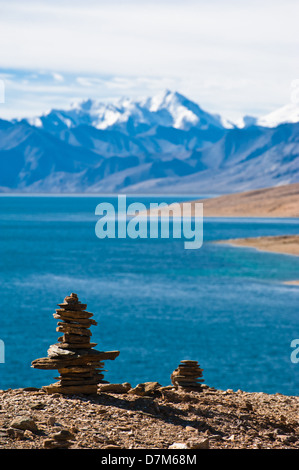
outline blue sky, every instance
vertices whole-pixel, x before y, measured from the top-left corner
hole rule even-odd
[[[299,2],[292,0],[279,1],[233,0],[185,0],[181,2],[174,0],[126,0],[44,1],[0,0],[0,76],[5,86],[5,103],[0,103],[0,117],[8,118],[37,115],[57,107],[68,107],[72,102],[89,97],[107,101],[126,96],[136,98],[155,94],[166,88],[183,93],[208,111],[219,113],[228,118],[235,119],[246,114],[261,116],[289,102],[292,81],[299,78],[299,34],[298,30]]]

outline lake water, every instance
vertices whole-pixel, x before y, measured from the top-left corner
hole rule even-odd
[[[182,359],[198,360],[206,383],[217,388],[298,395],[299,377],[299,365],[291,362],[291,340],[299,337],[298,316],[299,287],[284,285],[285,280],[299,279],[299,257],[259,252],[252,249],[213,244],[213,240],[251,236],[299,233],[299,220],[285,219],[208,219],[204,221],[204,244],[199,250],[185,250],[183,239],[98,239],[95,234],[96,217],[94,208],[103,200],[116,202],[114,198],[87,197],[13,197],[1,196],[0,201],[0,283],[1,305],[0,337],[5,343],[5,363],[0,363],[0,389],[34,386],[39,387],[53,382],[57,372],[31,369],[32,359],[46,356],[48,347],[57,342],[56,321],[52,316],[59,302],[73,291],[93,314],[99,325],[91,327],[92,339],[100,350],[120,350],[120,356],[114,361],[106,361],[106,379],[112,382],[130,382],[132,386],[145,381],[157,381],[164,385],[170,384],[170,375]],[[149,203],[149,198],[139,197],[138,201]]]

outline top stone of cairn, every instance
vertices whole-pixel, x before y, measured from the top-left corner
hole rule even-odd
[[[73,293],[69,294],[71,295],[65,297],[64,302],[60,304],[58,304],[58,306],[65,310],[70,311],[83,311],[87,308],[87,304],[82,304],[78,299],[78,298],[77,294]]]

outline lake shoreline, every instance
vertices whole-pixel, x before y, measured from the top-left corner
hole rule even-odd
[[[295,256],[299,256],[299,235],[280,235],[276,236],[265,236],[255,237],[241,238],[222,240],[215,241],[214,243],[228,244],[232,246],[253,248],[259,251],[263,251],[275,253],[280,254],[285,254]]]
[[[299,256],[299,235],[282,235],[278,236],[264,236],[249,238],[245,238],[222,240],[217,241],[212,243],[228,245],[235,247],[252,248],[258,251],[265,252],[287,255],[292,256]],[[289,285],[299,286],[299,280],[290,280],[283,283]]]

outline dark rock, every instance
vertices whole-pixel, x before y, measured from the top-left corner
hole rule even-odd
[[[130,384],[129,383],[117,384],[110,383],[106,384],[99,384],[98,386],[98,390],[100,393],[103,392],[109,392],[119,394],[117,393],[122,394],[126,393],[132,388]]]

